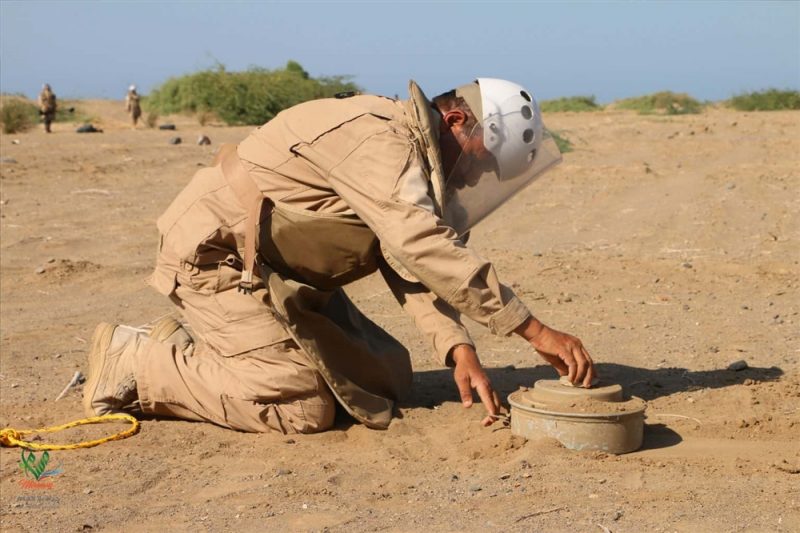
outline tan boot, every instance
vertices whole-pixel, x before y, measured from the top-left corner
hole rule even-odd
[[[97,326],[93,336],[89,360],[88,376],[84,388],[83,406],[87,417],[122,411],[125,407],[138,400],[135,375],[136,358],[143,352],[142,342],[149,342],[141,331],[130,327],[102,323]]]
[[[185,328],[173,317],[168,316],[162,318],[155,323],[150,331],[149,336],[155,341],[174,344],[182,351],[185,356],[191,356],[194,348],[194,340]]]

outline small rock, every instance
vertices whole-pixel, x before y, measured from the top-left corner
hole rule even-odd
[[[176,130],[176,126],[173,124],[169,123],[167,124],[163,124],[158,126],[159,131],[160,130],[168,130],[172,131]]]
[[[103,130],[96,128],[94,125],[90,124],[83,124],[76,129],[76,133],[101,133],[104,131]]]
[[[15,388],[19,387],[19,384],[15,383],[11,385],[11,388]]]
[[[744,370],[748,368],[748,363],[744,360],[739,360],[730,364],[727,368],[729,370],[735,371],[739,371]]]
[[[504,480],[510,478],[510,474],[506,473],[505,473],[501,475],[500,475],[499,479]]]
[[[616,510],[612,518],[614,521],[618,521],[623,515],[624,514],[622,511],[618,510]]]
[[[17,162],[17,160],[13,158],[7,157],[0,157],[0,163],[11,164],[16,164]]]
[[[684,262],[680,265],[684,268],[691,269],[693,268],[693,265],[689,262]]]
[[[83,490],[83,493],[88,495],[93,493],[93,490],[89,488]]]
[[[40,266],[36,268],[34,272],[37,274],[42,274],[45,272],[45,268],[44,266]]]
[[[734,183],[729,183],[726,185],[726,189],[728,190],[732,190],[736,188],[736,184]]]
[[[296,443],[295,439],[290,438],[283,441],[287,444],[294,444]]]
[[[736,121],[734,121],[730,123],[731,128],[732,127],[736,127],[738,124],[738,122]]]
[[[46,263],[53,263],[57,260],[56,259],[52,257],[47,259]]]
[[[17,145],[18,145],[22,142],[18,139],[14,139],[13,141],[12,139],[12,144]]]
[[[211,141],[209,137],[205,135],[200,135],[197,140],[197,144],[202,146],[203,145],[210,145]]]
[[[468,489],[472,492],[478,492],[482,490],[482,488],[481,486],[476,484],[477,485],[471,485]]]
[[[172,145],[176,145],[181,144],[182,140],[181,137],[176,136],[169,139],[168,143]]]
[[[291,469],[279,468],[276,472],[275,477],[278,477],[288,475],[292,473]]]
[[[690,306],[688,304],[684,304],[682,307],[683,310],[686,311],[690,310]]]

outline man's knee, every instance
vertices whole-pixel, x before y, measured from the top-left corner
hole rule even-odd
[[[321,390],[313,395],[289,401],[264,404],[223,395],[224,426],[240,431],[261,433],[308,434],[321,432],[331,428],[335,420],[336,401],[323,381]]]
[[[308,399],[300,400],[279,406],[283,416],[286,418],[287,424],[291,426],[294,432],[306,434],[317,433],[325,431],[332,427],[335,419],[336,401],[326,388],[327,396],[318,396]]]

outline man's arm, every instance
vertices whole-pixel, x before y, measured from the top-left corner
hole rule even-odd
[[[418,330],[428,339],[432,346],[439,362],[446,366],[454,367],[454,362],[451,356],[453,349],[456,345],[467,345],[474,346],[474,342],[461,322],[459,313],[421,284],[405,280],[382,259],[378,262],[380,270],[387,284],[404,311],[413,319]]]
[[[573,383],[589,383],[594,375],[593,364],[578,339],[545,326],[535,319],[510,288],[501,284],[492,264],[464,246],[453,229],[443,223],[434,212],[427,194],[427,180],[405,138],[387,132],[369,138],[331,171],[328,178],[333,188],[365,223],[374,231],[389,254],[406,270],[432,292],[456,310],[488,328],[493,333],[502,337],[516,331],[557,369],[573,378]],[[471,387],[480,393],[485,376],[473,348],[468,356],[455,358],[456,374],[469,378]],[[485,404],[490,415],[495,414],[492,409],[494,402]]]
[[[494,390],[488,377],[482,367],[471,338],[460,320],[458,312],[422,285],[405,280],[396,273],[385,261],[380,261],[380,268],[384,278],[398,301],[407,313],[412,316],[418,329],[430,340],[439,359],[446,366],[454,368],[453,376],[463,405],[466,409],[473,405],[473,388],[488,412],[482,423],[485,427],[495,421],[502,408],[499,398]]]

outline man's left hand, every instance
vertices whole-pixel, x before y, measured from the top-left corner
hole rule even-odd
[[[455,364],[454,379],[459,390],[463,406],[468,409],[473,403],[472,389],[476,390],[488,413],[481,423],[485,426],[491,425],[497,419],[502,407],[497,394],[493,389],[490,381],[483,368],[473,347],[467,344],[461,344],[454,347],[452,353],[452,358]]]

